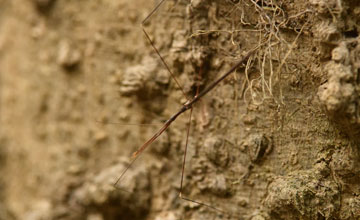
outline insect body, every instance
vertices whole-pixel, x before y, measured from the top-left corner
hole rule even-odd
[[[197,94],[192,98],[188,98],[185,92],[168,65],[159,51],[156,47],[151,38],[147,32],[144,27],[145,24],[148,20],[158,9],[166,0],[162,0],[150,13],[142,22],[142,28],[143,32],[147,39],[165,67],[180,89],[185,97],[187,101],[180,107],[178,111],[173,114],[153,136],[149,139],[136,151],[132,155],[130,162],[122,172],[113,185],[117,188],[119,188],[119,186],[126,173],[137,159],[158,137],[164,133],[176,119],[186,111],[190,110],[189,125],[190,125],[193,106],[197,102],[211,91],[232,73],[235,71],[249,59],[249,57],[255,53],[258,47],[251,50],[246,53],[228,70],[224,73],[216,80],[212,82],[202,90],[197,89]],[[184,200],[216,210],[220,212],[225,212],[211,205],[191,199],[187,198],[183,196],[183,187],[185,168],[185,164],[188,146],[188,139],[190,131],[190,126],[188,126],[183,158],[181,176],[179,193],[179,197]]]

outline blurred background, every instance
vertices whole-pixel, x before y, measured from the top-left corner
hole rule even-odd
[[[355,1],[226,0],[201,1],[167,0],[146,23],[144,27],[183,88],[178,87],[143,34],[141,23],[160,1],[95,0],[91,1],[21,0],[0,0],[0,219],[82,219],[91,220],[124,219],[153,219],[158,220],[195,219],[360,219],[359,93],[360,43],[358,34],[360,30],[360,5]],[[156,132],[169,117],[180,109],[182,104],[227,70],[245,53],[258,45],[257,52],[240,68],[194,106],[191,124],[188,112],[180,117],[136,162],[126,173],[116,189],[113,185],[129,162],[133,153]],[[182,161],[186,139],[186,129],[191,125],[183,191],[184,196],[205,203],[222,211],[178,199]]]

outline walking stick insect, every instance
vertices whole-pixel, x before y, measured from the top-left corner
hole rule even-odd
[[[190,110],[189,121],[189,126],[187,127],[187,131],[182,164],[179,197],[184,200],[211,208],[219,212],[225,213],[224,211],[217,208],[211,205],[191,199],[187,198],[183,196],[183,187],[185,168],[185,163],[187,154],[189,134],[190,132],[190,125],[192,114],[193,109],[193,105],[217,86],[221,82],[248,60],[251,55],[254,54],[257,48],[253,49],[248,52],[242,57],[227,71],[223,74],[216,80],[211,83],[201,91],[197,91],[197,94],[192,98],[188,98],[185,92],[182,88],[179,82],[162,56],[156,47],[151,38],[145,29],[145,25],[151,17],[159,8],[166,0],[161,0],[154,8],[146,17],[142,22],[141,27],[144,34],[151,46],[158,56],[170,75],[174,80],[177,85],[180,89],[185,97],[187,101],[181,106],[179,110],[170,117],[156,133],[141,146],[138,150],[134,152],[128,165],[126,166],[117,179],[114,184],[114,188],[119,188],[118,186],[121,182],[126,173],[137,159],[144,151],[147,148],[165,131],[166,131],[175,120],[186,111]]]

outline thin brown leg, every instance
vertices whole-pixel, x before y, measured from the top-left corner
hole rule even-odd
[[[147,21],[158,9],[166,0],[161,0],[154,8],[147,16],[142,22],[142,25],[144,25]]]
[[[184,151],[182,167],[181,175],[180,188],[179,193],[179,197],[183,200],[187,201],[204,206],[225,214],[227,214],[226,212],[211,205],[207,204],[203,202],[197,201],[183,196],[183,187],[185,172],[186,157],[187,155],[188,143],[190,132],[192,115],[193,111],[193,107],[191,107],[190,112],[187,130],[185,146]],[[200,86],[197,86],[195,98],[199,94],[200,90],[199,91]],[[199,74],[201,78],[202,71],[202,68],[201,66]]]
[[[146,37],[150,43],[152,47],[155,51],[166,68],[168,72],[169,73],[176,83],[178,87],[182,92],[187,101],[189,99],[186,94],[181,85],[175,76],[175,74],[173,73],[163,57],[162,56],[156,47],[148,34],[145,29],[143,25],[142,28],[142,29]]]
[[[162,62],[166,68],[171,77],[173,78],[176,83],[178,87],[182,92],[187,101],[189,99],[183,89],[183,88],[175,76],[175,74],[173,73],[163,57],[160,53],[156,47],[154,43],[151,39],[144,26],[146,23],[150,18],[159,8],[166,0],[161,0],[155,7],[142,22],[141,25],[142,25],[142,29],[145,35],[152,47],[159,57]]]

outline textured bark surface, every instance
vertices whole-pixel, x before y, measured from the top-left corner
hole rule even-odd
[[[143,220],[204,219],[360,219],[360,213],[360,17],[360,3],[348,0],[276,0],[211,0],[167,0],[144,26],[181,85],[181,91],[141,31],[141,22],[160,1],[134,0],[57,1],[53,0],[0,0],[0,199],[0,219],[84,219],[88,220],[135,219]],[[221,211],[178,199],[182,161],[189,122],[189,112],[179,117],[166,132],[143,153],[125,174],[117,189],[112,186],[130,160],[133,153],[156,132],[169,117],[181,108],[182,104],[224,73],[244,54],[257,46],[257,51],[247,62],[194,106],[186,162],[183,193],[185,197],[207,204]]]

